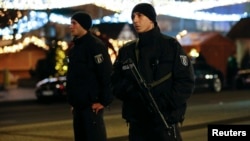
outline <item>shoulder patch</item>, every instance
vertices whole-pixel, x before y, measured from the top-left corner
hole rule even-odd
[[[180,55],[180,58],[181,62],[184,66],[188,66],[188,60],[187,56],[183,55]]]
[[[104,60],[103,55],[101,54],[96,55],[94,56],[95,60],[96,63],[99,64],[103,62]]]

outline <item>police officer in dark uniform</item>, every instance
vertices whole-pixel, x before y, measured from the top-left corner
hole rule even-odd
[[[161,34],[161,33],[156,21],[156,13],[152,5],[145,3],[140,3],[133,8],[132,15],[133,26],[138,34],[139,38],[126,44],[121,48],[119,50],[118,56],[113,66],[112,80],[114,87],[113,91],[116,97],[123,102],[122,117],[128,122],[129,128],[129,141],[181,141],[182,139],[179,128],[179,123],[183,122],[187,105],[187,101],[193,92],[194,86],[194,77],[193,68],[188,57],[181,46],[177,41],[177,40],[169,36]],[[169,127],[164,125],[159,115],[152,111],[148,108],[150,103],[145,102],[144,96],[146,95],[139,86],[134,76],[131,72],[130,64],[127,63],[129,58],[132,59],[139,72],[147,84],[154,99],[158,106],[160,112],[163,116]]]
[[[108,53],[108,49],[101,40],[96,37],[89,32],[89,30],[92,25],[92,20],[89,14],[82,12],[77,12],[72,16],[71,21],[70,30],[73,37],[74,35],[73,43],[73,47],[69,50],[68,55],[69,62],[68,64],[67,81],[67,85],[68,103],[72,106],[74,135],[76,141],[106,141],[106,131],[104,122],[103,117],[104,108],[110,104],[113,100],[113,96],[111,88],[111,81],[110,77],[112,70],[112,64]]]

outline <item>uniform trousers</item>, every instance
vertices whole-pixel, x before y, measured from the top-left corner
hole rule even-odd
[[[94,113],[91,107],[88,108],[80,109],[73,108],[73,119],[74,137],[75,141],[107,141],[107,138],[105,125],[103,117],[104,111],[105,110],[100,110],[96,115],[95,111]]]
[[[161,126],[163,125],[158,125],[151,122],[145,123],[141,123],[131,122],[133,123],[129,123],[129,141],[182,141],[182,138],[180,132],[179,126],[178,124],[174,124],[170,126],[172,128],[168,129],[167,129]]]

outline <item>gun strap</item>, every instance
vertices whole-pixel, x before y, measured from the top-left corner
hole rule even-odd
[[[153,82],[149,84],[148,85],[152,88],[160,84],[168,79],[172,76],[172,73],[171,72],[167,74],[156,81]]]
[[[171,72],[167,74],[158,80],[153,82],[147,85],[150,85],[148,86],[152,88],[160,84],[165,81],[171,77],[172,73]],[[135,49],[135,53],[137,62],[138,64],[139,58],[139,50],[138,45],[139,39],[137,39],[136,42]]]
[[[136,40],[135,50],[136,60],[138,64],[139,58],[139,52],[138,45],[139,39]]]

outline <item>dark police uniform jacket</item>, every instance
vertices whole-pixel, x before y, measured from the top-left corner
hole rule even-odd
[[[121,48],[114,64],[113,67],[112,81],[114,86],[113,91],[117,98],[123,101],[123,117],[129,122],[152,121],[152,117],[151,114],[147,108],[147,103],[142,101],[139,93],[141,93],[139,88],[128,66],[124,63],[129,57],[133,60],[139,71],[142,76],[148,84],[152,84],[158,81],[162,78],[168,76],[166,80],[151,88],[151,92],[160,109],[168,123],[183,122],[186,109],[186,103],[193,91],[194,87],[194,79],[193,68],[187,56],[179,43],[174,38],[161,34],[159,28],[157,27],[147,33],[139,34],[139,40],[129,42]],[[138,49],[138,54],[136,53]]]
[[[111,82],[110,77],[112,70],[112,64],[108,52],[108,48],[101,42],[102,41],[90,33],[88,33],[80,38],[73,40],[74,46],[69,50],[68,55],[69,62],[68,65],[67,79],[67,83],[66,87],[67,87],[68,100],[71,105],[75,108],[84,108],[91,105],[95,102],[99,102],[105,106],[111,103],[113,96],[111,88]]]

